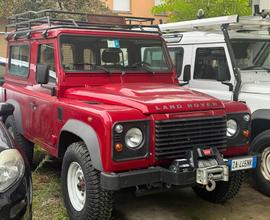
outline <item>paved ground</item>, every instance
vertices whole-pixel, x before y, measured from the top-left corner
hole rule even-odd
[[[119,219],[126,220],[212,220],[210,219],[217,220],[245,220],[249,219],[260,220],[270,220],[270,199],[251,188],[249,184],[245,184],[238,195],[235,199],[223,205],[218,205],[209,203],[197,197],[191,189],[179,189],[154,195],[150,195],[142,197],[135,197],[131,191],[124,191],[118,194],[116,200],[116,213],[119,217]]]
[[[184,189],[176,189],[158,194],[141,197],[135,197],[133,190],[126,190],[116,193],[115,197],[115,208],[113,220],[251,220],[270,220],[270,198],[263,195],[255,190],[246,182],[240,192],[234,200],[230,201],[223,205],[212,204],[201,199],[194,194],[192,190],[188,188]],[[33,174],[34,186],[34,203],[33,207],[34,215],[34,220],[49,220],[53,219],[61,220],[68,219],[67,214],[63,205],[60,183],[60,166],[56,163],[43,161]]]

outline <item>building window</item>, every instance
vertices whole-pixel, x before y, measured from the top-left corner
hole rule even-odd
[[[113,11],[128,12],[130,12],[130,0],[113,0]]]
[[[162,4],[163,2],[163,0],[155,0],[155,6],[158,6]]]

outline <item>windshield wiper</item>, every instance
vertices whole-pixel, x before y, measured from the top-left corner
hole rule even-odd
[[[104,72],[112,74],[110,73],[112,73],[108,68],[98,65],[90,63],[74,63],[71,65],[76,66],[90,66],[94,68],[95,69],[103,70]]]
[[[112,74],[112,72],[107,68],[99,65],[91,64],[91,66],[92,66],[96,69],[102,70],[107,73]]]
[[[251,66],[245,67],[240,70],[257,70],[255,69],[260,70],[265,70],[270,71],[270,68],[269,68],[262,66],[253,65]]]
[[[156,73],[148,67],[152,67],[150,66],[152,65],[146,62],[141,61],[143,62],[138,62],[133,64],[132,66],[135,67],[139,67],[146,71],[151,73],[154,74]]]

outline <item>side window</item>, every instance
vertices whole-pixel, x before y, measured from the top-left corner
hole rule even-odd
[[[142,62],[143,62],[147,65],[149,65],[154,71],[154,69],[163,70],[163,69],[167,70],[167,65],[165,59],[163,55],[163,52],[161,47],[143,47],[141,48],[142,58]]]
[[[217,47],[215,48],[198,48],[196,52],[196,56],[194,74],[194,79],[205,79],[216,80],[218,75],[222,75],[223,76],[225,75],[227,80],[230,80],[231,78],[225,52],[223,47]]]
[[[176,58],[177,54],[178,54],[181,60],[181,69],[182,69],[184,54],[184,49],[181,47],[177,47],[173,48],[167,48],[169,49],[169,53],[173,64],[175,67],[176,63]]]
[[[9,67],[9,74],[19,76],[27,78],[29,70],[30,50],[28,45],[18,45],[14,46],[10,46],[10,50]]]
[[[54,47],[54,45],[52,44],[40,44],[38,50],[38,63],[41,64],[45,64],[49,66],[49,82],[54,83],[56,83],[56,79],[55,64]]]

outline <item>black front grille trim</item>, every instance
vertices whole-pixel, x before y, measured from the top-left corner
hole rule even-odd
[[[158,160],[179,158],[184,157],[191,151],[195,148],[202,147],[215,147],[219,149],[223,149],[227,146],[226,127],[226,116],[220,116],[218,117],[192,118],[163,120],[155,122],[156,158]]]

